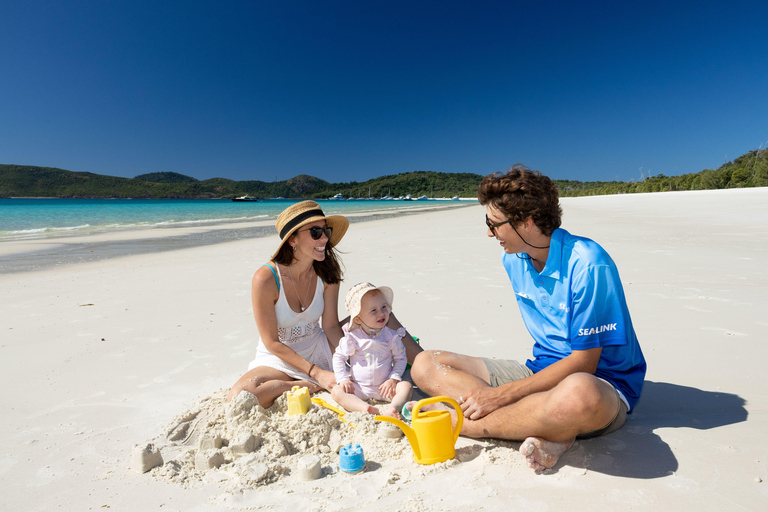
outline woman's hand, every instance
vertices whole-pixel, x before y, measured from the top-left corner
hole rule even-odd
[[[382,397],[386,399],[390,399],[394,397],[396,392],[396,387],[399,382],[398,380],[391,378],[382,383],[379,387],[379,391]]]
[[[329,371],[323,370],[316,366],[311,371],[312,375],[309,375],[313,378],[326,390],[331,391],[333,387],[337,385],[334,373]]]

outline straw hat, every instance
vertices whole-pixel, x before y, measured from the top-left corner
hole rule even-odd
[[[362,283],[358,283],[349,290],[346,296],[345,303],[346,308],[350,314],[350,323],[361,313],[361,302],[364,295],[371,290],[378,290],[383,294],[386,301],[390,308],[392,307],[393,299],[393,292],[391,288],[385,286],[377,287],[367,281]]]
[[[330,246],[336,246],[343,237],[347,230],[349,225],[348,219],[342,216],[335,215],[326,217],[319,205],[314,201],[308,200],[291,205],[280,213],[276,221],[276,228],[281,241],[276,251],[272,256],[272,260],[276,257],[280,249],[289,237],[297,231],[301,227],[313,222],[320,220],[325,220],[327,226],[332,228],[333,232],[329,242]]]

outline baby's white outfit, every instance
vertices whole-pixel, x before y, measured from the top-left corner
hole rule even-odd
[[[333,356],[333,367],[337,383],[351,381],[355,388],[355,395],[364,400],[372,399],[389,401],[380,395],[379,386],[390,378],[400,381],[408,363],[402,339],[407,331],[403,327],[396,331],[385,326],[376,335],[368,335],[360,328],[355,328],[350,331],[346,324],[343,328],[344,334]],[[348,359],[351,368],[345,367]]]
[[[318,276],[315,293],[310,304],[305,311],[298,313],[291,309],[284,292],[284,288],[278,266],[276,280],[279,275],[279,297],[275,306],[275,310],[278,327],[278,340],[295,351],[300,356],[324,370],[330,371],[332,356],[330,346],[323,330],[319,325],[319,321],[324,309],[324,301],[323,296],[324,286],[322,281]],[[248,369],[264,366],[279,370],[294,379],[302,379],[317,382],[313,378],[286,363],[281,359],[268,351],[260,338],[255,358],[249,365]]]

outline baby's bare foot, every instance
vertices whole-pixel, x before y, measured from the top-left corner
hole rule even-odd
[[[381,412],[381,415],[394,418],[397,419],[402,419],[397,408],[393,405],[391,404],[384,407]]]
[[[573,439],[566,441],[558,442],[548,441],[541,438],[533,437],[529,437],[521,444],[520,451],[525,457],[529,467],[537,471],[542,471],[554,467],[561,455],[567,451],[573,444]]]
[[[378,415],[380,414],[379,409],[371,405],[367,405],[366,413],[367,412],[373,415]]]

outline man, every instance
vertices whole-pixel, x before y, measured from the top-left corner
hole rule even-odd
[[[488,236],[497,238],[503,250],[502,262],[511,282],[525,325],[534,339],[533,358],[522,365],[517,362],[474,357],[442,351],[426,351],[417,355],[411,374],[415,383],[426,393],[451,396],[460,404],[465,418],[461,433],[470,437],[492,437],[523,441],[520,450],[526,457],[529,466],[538,471],[551,468],[576,439],[604,435],[619,429],[639,399],[646,370],[646,364],[634,331],[616,266],[607,253],[593,240],[574,236],[560,228],[561,216],[557,186],[548,178],[519,164],[506,173],[486,176],[478,188],[479,202],[486,207]]]

